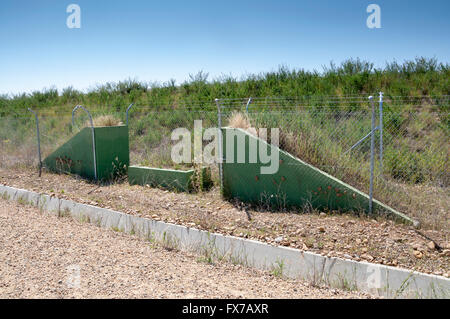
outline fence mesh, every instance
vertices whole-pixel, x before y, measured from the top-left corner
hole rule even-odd
[[[448,216],[450,201],[448,189],[450,181],[449,164],[449,135],[450,131],[449,96],[427,96],[413,97],[385,96],[383,103],[383,142],[381,155],[380,129],[375,130],[374,198],[417,219],[435,229],[448,229]],[[367,96],[353,96],[339,97],[328,96],[322,97],[220,99],[222,126],[249,126],[257,128],[280,128],[280,148],[366,193],[369,193],[370,169],[370,139],[372,112]],[[203,129],[218,126],[217,106],[213,100],[161,107],[153,107],[134,105],[129,113],[130,163],[163,168],[189,168],[194,164],[175,164],[171,158],[172,141],[170,136],[174,129],[183,127],[193,132],[194,120],[202,120]],[[38,167],[36,125],[33,113],[25,111],[21,113],[0,117],[0,166],[5,167]],[[75,115],[75,125],[73,125],[70,110],[58,112],[38,112],[42,160],[87,124],[88,116],[79,109]],[[93,119],[107,114],[118,122],[126,123],[125,109],[91,111]],[[378,94],[374,94],[376,114],[376,126],[380,126],[380,116]],[[211,165],[214,182],[219,183],[217,165]],[[359,144],[354,145],[365,137]]]

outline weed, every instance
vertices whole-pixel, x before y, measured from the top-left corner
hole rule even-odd
[[[161,243],[162,247],[168,251],[177,250],[179,246],[179,240],[174,236],[169,233],[165,232],[164,231],[163,236]]]
[[[72,214],[70,214],[70,209],[67,207],[62,210],[59,210],[58,218],[59,217],[68,217]]]
[[[340,274],[338,274],[338,288],[348,291],[355,291],[356,289],[356,287],[354,283],[350,283],[348,279],[344,276]]]
[[[80,222],[83,223],[90,223],[91,221],[89,216],[87,215],[81,214],[80,217]]]
[[[25,198],[21,197],[19,197],[17,201],[20,205],[27,205],[28,203],[28,202]]]
[[[116,232],[121,232],[123,231],[116,226],[111,226],[111,230],[115,231]]]
[[[277,260],[274,265],[271,272],[273,276],[278,277],[282,277],[285,265],[283,260]]]
[[[413,276],[413,274],[411,271],[408,276],[405,279],[400,286],[395,292],[393,299],[394,297],[394,299],[402,295],[405,290],[407,289],[411,282],[410,280]]]
[[[118,119],[111,115],[103,115],[96,117],[93,119],[93,123],[95,127],[107,127],[123,125],[123,123]],[[90,126],[91,125],[89,121],[88,123],[87,121],[86,126]]]

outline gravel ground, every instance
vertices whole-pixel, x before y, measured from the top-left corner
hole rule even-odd
[[[272,212],[246,209],[222,199],[217,190],[198,194],[176,193],[161,189],[138,186],[130,186],[127,182],[100,186],[75,177],[44,172],[39,179],[35,171],[23,168],[19,169],[0,169],[0,183],[30,190],[101,207],[109,208],[130,214],[187,226],[218,233],[253,239],[275,245],[287,246],[324,255],[401,267],[448,277],[450,273],[450,229],[446,227],[444,231],[420,230],[421,234],[412,227],[386,220],[355,216],[348,214],[318,213]]]
[[[99,228],[91,224],[81,223],[67,217],[58,217],[41,212],[34,208],[0,199],[0,290],[0,298],[370,298],[372,296],[358,292],[326,288],[313,287],[306,283],[277,277],[268,273],[226,263],[212,265],[201,261],[196,256],[177,251],[169,251],[133,236],[109,230]]]

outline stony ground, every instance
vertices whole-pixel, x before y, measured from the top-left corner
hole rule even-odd
[[[295,212],[277,213],[260,210],[252,210],[223,200],[217,190],[198,194],[175,193],[160,189],[138,186],[129,186],[127,182],[104,185],[96,185],[79,178],[66,175],[60,175],[44,172],[40,179],[34,171],[24,169],[0,169],[0,184],[22,188],[94,205],[117,210],[127,213],[225,234],[249,238],[274,244],[293,247],[325,255],[372,262],[401,267],[448,277],[450,273],[450,243],[449,230],[445,226],[443,231],[418,229],[381,218],[373,219],[345,214],[338,214],[313,212],[300,214]]]
[[[44,213],[32,207],[10,202],[0,199],[0,292],[0,298],[372,298],[366,294],[327,288],[313,287],[304,282],[284,279],[265,272],[258,271],[231,264],[209,264],[201,261],[195,256],[178,251],[170,251],[133,236],[97,227],[91,224],[78,222],[68,217],[58,217]]]

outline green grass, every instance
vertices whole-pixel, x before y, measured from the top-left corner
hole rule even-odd
[[[77,104],[84,104],[92,110],[106,110],[110,112],[123,112],[128,105],[133,102],[137,105],[151,106],[151,110],[159,110],[170,105],[176,108],[185,104],[194,105],[215,110],[215,105],[210,103],[216,98],[240,98],[254,96],[339,96],[364,94],[382,91],[391,96],[450,95],[449,77],[450,78],[449,64],[440,63],[435,59],[420,58],[400,64],[396,62],[389,63],[383,68],[374,68],[372,63],[358,59],[350,59],[337,66],[332,63],[321,72],[315,71],[306,71],[302,69],[292,70],[282,66],[275,71],[248,75],[241,79],[225,76],[208,81],[208,73],[201,72],[191,76],[189,81],[177,85],[173,79],[163,83],[148,83],[131,80],[100,85],[86,92],[82,92],[69,87],[59,91],[54,88],[34,92],[30,94],[20,94],[0,97],[0,116],[27,112],[27,107],[32,107],[40,111],[56,108],[55,113],[65,113],[67,107],[72,107]]]
[[[272,272],[271,272],[273,276],[277,277],[281,277],[283,276],[283,272],[285,267],[284,261],[282,260],[277,260],[273,266],[272,267]]]

